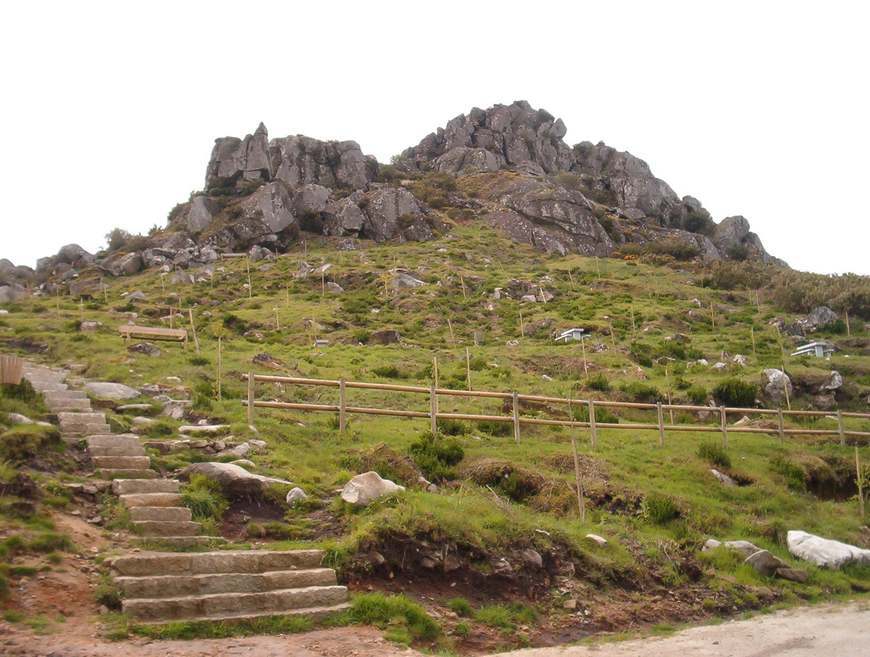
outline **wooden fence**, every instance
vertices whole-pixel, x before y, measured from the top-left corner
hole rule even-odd
[[[433,384],[428,387],[368,382],[264,375],[249,373],[247,377],[247,411],[249,424],[254,425],[256,408],[264,408],[337,413],[340,432],[346,431],[348,415],[353,414],[428,419],[432,432],[436,430],[438,420],[479,421],[512,423],[515,441],[520,441],[522,425],[536,425],[586,428],[590,430],[591,446],[595,447],[600,429],[657,431],[660,446],[664,443],[666,431],[720,432],[725,447],[730,433],[758,433],[778,435],[781,441],[786,435],[823,435],[838,436],[841,445],[846,445],[846,437],[870,437],[870,432],[846,430],[843,418],[861,418],[870,421],[870,413],[799,410],[703,406],[695,405],[588,400],[494,391],[464,390],[437,387]],[[325,404],[256,400],[256,382],[303,386],[318,386],[338,389],[338,404]],[[428,396],[429,410],[425,411],[347,405],[348,389],[374,390]],[[440,396],[495,399],[510,403],[511,415],[500,415],[442,412],[438,409]],[[600,408],[656,410],[656,423],[627,422],[621,423],[596,421],[596,411]],[[521,414],[521,402],[566,406],[568,419],[525,417]],[[837,429],[787,428],[783,421],[788,417],[822,417],[835,415]],[[728,414],[774,416],[776,427],[736,426],[728,423]],[[698,423],[674,424],[673,411],[701,412],[718,416],[717,426]],[[589,420],[575,420],[571,407],[586,407]],[[664,418],[665,411],[670,415],[670,423],[666,424]]]

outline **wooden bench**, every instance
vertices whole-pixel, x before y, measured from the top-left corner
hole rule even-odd
[[[154,327],[148,327],[133,325],[123,325],[118,327],[118,330],[128,343],[131,338],[138,338],[156,340],[183,342],[185,347],[187,346],[188,334],[185,329],[164,328]]]

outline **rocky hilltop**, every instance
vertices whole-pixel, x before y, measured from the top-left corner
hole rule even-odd
[[[462,221],[484,221],[515,239],[550,253],[609,256],[656,244],[702,260],[745,259],[785,265],[768,254],[744,217],[735,215],[716,223],[696,198],[678,195],[643,160],[600,143],[582,142],[570,147],[564,140],[566,125],[546,111],[518,101],[458,116],[397,156],[392,165],[381,165],[354,141],[323,141],[300,135],[270,139],[264,124],[243,138],[225,137],[217,139],[208,162],[203,189],[171,210],[166,228],[136,238],[116,229],[108,250],[93,256],[76,245],[65,246],[57,255],[40,260],[35,270],[0,261],[0,295],[11,298],[24,293],[24,286],[51,281],[68,283],[73,294],[87,293],[92,284],[83,285],[77,274],[87,267],[110,276],[131,275],[151,266],[177,270],[214,262],[222,252],[249,252],[254,259],[289,249],[307,233],[335,239],[337,248],[357,248],[360,239],[378,242],[426,241]]]

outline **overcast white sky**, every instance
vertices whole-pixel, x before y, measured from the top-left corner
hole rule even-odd
[[[72,241],[92,251],[103,245],[105,232],[116,226],[135,232],[164,224],[169,209],[201,186],[214,137],[250,133],[262,119],[273,137],[299,133],[323,139],[353,139],[382,162],[468,108],[525,99],[565,120],[568,143],[602,140],[641,157],[681,195],[696,195],[718,220],[733,214],[744,214],[770,251],[801,270],[870,273],[867,185],[870,132],[868,11],[862,2],[624,2],[403,1],[209,2],[42,2],[3,2],[0,15],[2,153],[0,157],[0,256],[26,265]]]

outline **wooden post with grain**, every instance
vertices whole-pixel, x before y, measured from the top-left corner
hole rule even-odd
[[[247,398],[247,418],[249,426],[254,426],[254,373],[249,371],[248,375]]]
[[[727,417],[727,414],[724,406],[720,406],[720,423],[723,441],[723,446],[726,450],[728,447]]]
[[[345,379],[343,378],[339,380],[339,430],[341,434],[345,433],[347,421],[346,406],[346,386]]]
[[[596,424],[594,400],[589,399],[588,404],[589,425],[590,431],[591,447],[594,451],[596,447],[597,441],[597,428]]]
[[[657,411],[657,420],[659,436],[659,447],[664,447],[665,435],[664,429],[663,410],[662,404],[660,401],[656,403]]]
[[[222,337],[218,335],[217,371],[217,397],[218,401],[222,401]]]
[[[429,415],[430,419],[430,430],[434,437],[437,432],[437,423],[438,405],[436,388],[436,384],[432,383],[430,387],[430,411]]]
[[[189,308],[188,315],[195,346],[196,353],[200,353],[200,348],[197,335],[196,330],[195,324],[193,316],[192,308]]]
[[[465,346],[466,375],[467,383],[467,388],[470,392],[472,389],[471,375],[470,360],[470,355],[469,348]]]
[[[841,446],[845,446],[846,444],[843,422],[842,413],[838,408],[836,418],[837,416],[837,421],[839,437]]]
[[[514,435],[515,442],[518,444],[520,441],[520,433],[519,410],[519,403],[518,394],[515,390],[512,394],[512,411]]]
[[[576,438],[572,432],[571,436],[571,440],[574,464],[576,490],[578,505],[578,510],[581,522],[585,522],[586,513],[583,486],[582,488],[578,451],[576,442]]]

